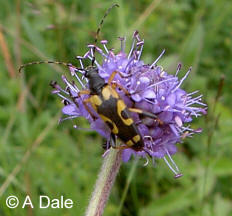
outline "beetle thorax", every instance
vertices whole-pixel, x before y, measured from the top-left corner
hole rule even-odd
[[[105,85],[105,80],[99,76],[98,71],[98,69],[94,67],[86,71],[86,75],[85,73],[86,78],[88,78],[89,82],[89,88],[92,94],[100,94],[102,89]]]

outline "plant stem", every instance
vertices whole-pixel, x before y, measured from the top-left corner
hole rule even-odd
[[[108,199],[111,189],[119,169],[121,164],[121,158],[122,152],[121,150],[111,149],[107,156],[105,157],[102,165],[101,170],[98,176],[93,193],[86,212],[85,216],[100,216],[103,214],[104,208]]]

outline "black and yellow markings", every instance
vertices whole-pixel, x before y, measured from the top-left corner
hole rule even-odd
[[[123,113],[125,112],[126,108],[126,106],[124,102],[120,99],[118,100],[117,101],[117,111],[118,115],[121,119],[125,125],[129,126],[133,124],[133,122],[132,118],[125,118],[126,116],[125,117]]]
[[[108,125],[111,130],[113,134],[118,134],[119,132],[119,130],[115,123],[109,118],[104,115],[100,114],[99,115],[106,124]]]
[[[141,136],[138,134],[133,137],[133,138],[126,142],[127,147],[128,146],[132,146],[137,143],[141,140]]]
[[[136,134],[138,135],[136,135],[132,138],[135,143],[139,142],[141,138],[140,135]]]
[[[134,142],[130,140],[126,142],[126,145],[130,147],[134,145]]]
[[[89,97],[88,101],[90,102],[95,111],[97,111],[97,106],[100,106],[103,102],[99,96],[98,95],[94,95],[90,97]]]
[[[135,125],[133,120],[130,115],[130,108],[127,107],[125,103],[120,97],[116,90],[110,85],[107,85],[102,88],[101,95],[95,95],[91,96],[90,102],[95,109],[97,105],[96,110],[101,118],[108,126],[113,134],[117,135],[121,139],[123,140],[128,147],[133,147],[137,146],[142,148],[143,144],[143,141],[139,132]],[[143,111],[139,109],[131,108],[131,112],[142,113]]]
[[[104,99],[105,100],[109,100],[111,96],[114,98],[118,99],[119,97],[118,93],[108,85],[106,86],[102,89],[102,95]]]
[[[87,110],[93,118],[96,118],[89,108],[88,109],[87,103],[91,103],[90,104],[99,116],[105,123],[111,131],[111,135],[114,134],[127,145],[118,147],[123,149],[130,148],[136,150],[134,151],[139,151],[143,150],[144,142],[140,133],[134,121],[131,116],[131,112],[137,113],[145,116],[153,118],[157,121],[157,117],[155,114],[144,111],[140,109],[134,108],[129,108],[120,96],[116,89],[117,88],[121,89],[126,95],[128,94],[127,90],[126,90],[116,83],[112,83],[113,76],[111,75],[108,83],[105,83],[104,79],[100,78],[97,70],[88,71],[88,79],[92,82],[89,82],[89,89],[83,90],[79,92],[79,97],[83,94],[89,95],[89,97],[83,101],[85,106]],[[116,74],[117,72],[113,73]]]
[[[105,100],[109,100],[111,96],[112,95],[110,90],[112,90],[108,87],[110,86],[107,86],[103,88],[102,91],[102,95],[104,99]]]
[[[90,97],[84,101],[84,104],[90,103],[95,111],[99,114],[100,118],[104,121],[111,131],[111,133],[116,135],[126,144],[127,148],[132,148],[137,151],[141,151],[143,149],[144,143],[140,133],[133,120],[129,112],[139,113],[138,114],[158,120],[157,116],[155,114],[136,108],[128,108],[114,87],[108,84],[102,83],[102,87],[101,92],[91,92],[88,90],[81,91],[80,95],[81,94],[89,94]],[[124,91],[125,95],[127,93]],[[123,148],[126,148],[124,145]]]

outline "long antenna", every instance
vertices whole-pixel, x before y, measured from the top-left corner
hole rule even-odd
[[[70,63],[63,62],[57,61],[53,61],[47,60],[49,61],[41,61],[31,62],[24,64],[19,67],[18,71],[21,72],[21,70],[25,67],[32,65],[41,64],[58,64],[63,65],[67,67],[71,67],[75,68],[79,70],[79,68],[77,68]]]
[[[112,8],[117,7],[118,7],[120,6],[116,3],[115,3],[109,8],[108,8],[103,17],[98,26],[98,29],[97,29],[94,42],[93,53],[92,66],[94,65],[95,59],[95,53],[96,47],[94,46],[96,46],[100,31],[103,25],[105,19],[110,12]]]

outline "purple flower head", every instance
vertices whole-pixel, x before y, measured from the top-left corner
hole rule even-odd
[[[123,87],[130,94],[126,94],[119,88],[116,89],[128,108],[136,108],[156,115],[159,120],[148,117],[145,117],[136,113],[131,113],[131,116],[136,124],[142,136],[144,143],[144,147],[142,151],[136,151],[130,148],[123,150],[123,162],[128,161],[132,155],[136,155],[147,158],[148,155],[153,158],[163,158],[166,163],[174,173],[176,178],[181,176],[177,166],[171,156],[177,152],[176,144],[182,141],[186,137],[191,137],[193,134],[201,132],[201,129],[191,129],[189,124],[194,116],[197,117],[206,114],[206,105],[201,102],[202,95],[195,96],[198,92],[187,93],[180,88],[183,82],[189,74],[192,68],[179,80],[177,75],[181,68],[179,63],[175,75],[171,75],[164,71],[162,67],[157,65],[158,60],[163,56],[164,50],[161,54],[152,64],[146,64],[140,59],[145,41],[141,40],[137,30],[133,36],[132,46],[128,54],[125,51],[125,38],[119,38],[121,42],[121,50],[116,54],[107,48],[107,40],[101,41],[102,48],[92,45],[88,45],[89,51],[83,56],[77,56],[80,64],[80,69],[70,66],[70,72],[76,81],[69,81],[65,76],[61,76],[67,88],[63,89],[55,82],[50,83],[54,89],[53,93],[63,98],[64,104],[62,111],[67,117],[62,119],[63,120],[76,118],[81,116],[86,118],[89,122],[91,128],[106,138],[108,143],[110,142],[110,129],[93,109],[90,104],[86,105],[83,101],[89,97],[88,95],[77,96],[82,89],[89,89],[88,80],[84,75],[84,70],[83,59],[93,60],[95,49],[102,57],[102,62],[93,61],[98,69],[98,74],[107,82],[113,72],[116,71],[121,72],[114,77],[113,82]]]

